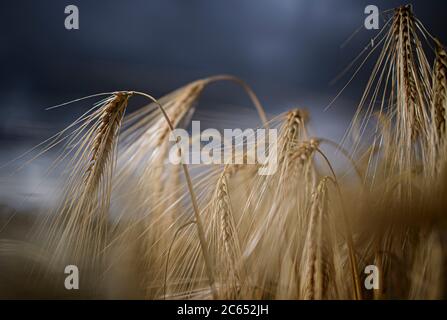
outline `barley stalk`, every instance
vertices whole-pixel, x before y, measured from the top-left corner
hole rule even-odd
[[[207,251],[207,247],[208,248],[202,221],[198,205],[191,178],[189,172],[187,164],[182,164],[183,171],[185,176],[188,188],[193,206],[195,219],[195,224],[197,228],[197,231],[199,238],[201,250],[205,261],[205,265],[208,278],[212,294],[215,299],[217,298],[217,293],[215,287],[215,281],[211,259]],[[149,99],[155,103],[157,103],[160,110],[169,127],[170,131],[174,131],[174,127],[169,117],[163,107],[151,96],[144,93],[138,92],[134,93],[140,95]]]

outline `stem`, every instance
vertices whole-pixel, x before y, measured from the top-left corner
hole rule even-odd
[[[268,120],[265,113],[264,109],[257,96],[251,88],[246,82],[239,78],[231,75],[218,75],[203,79],[209,83],[221,81],[228,81],[233,82],[241,86],[246,92],[254,105],[265,128],[268,128]]]
[[[198,235],[201,249],[204,259],[206,271],[213,298],[217,299],[218,295],[215,286],[215,281],[211,263],[211,259],[209,255],[207,250],[206,239],[202,221],[201,221],[199,208],[197,202],[197,200],[193,187],[187,164],[182,164],[182,166],[190,195],[193,206]],[[168,115],[164,109],[161,105],[156,99],[149,95],[141,92],[132,92],[135,94],[140,95],[149,99],[158,106],[164,117],[172,133],[174,131],[174,127]],[[180,147],[176,144],[180,151],[181,151]]]
[[[352,158],[347,150],[337,143],[327,138],[319,138],[317,139],[333,147],[338,151],[342,153],[342,154],[352,165],[359,179],[359,180],[363,182],[363,175],[357,165],[353,158]]]

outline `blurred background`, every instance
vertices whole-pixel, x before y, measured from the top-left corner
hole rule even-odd
[[[327,112],[322,111],[337,94],[349,78],[345,77],[331,85],[331,81],[354,59],[378,31],[361,29],[346,45],[341,45],[365,22],[364,8],[373,3],[382,11],[408,3],[404,1],[322,0],[227,0],[223,1],[187,0],[139,0],[119,1],[115,0],[87,1],[18,0],[13,2],[2,1],[0,5],[0,164],[6,163],[24,151],[55,133],[88,109],[91,104],[77,104],[46,112],[47,107],[98,92],[130,89],[143,91],[159,97],[195,79],[221,73],[233,74],[247,81],[259,96],[269,114],[274,115],[295,107],[307,108],[311,113],[313,126],[318,134],[337,140],[343,135],[368,79],[371,63],[365,67],[356,79]],[[223,115],[236,127],[244,126],[256,116],[247,99],[240,89],[229,83],[211,87],[202,99],[195,117],[200,119],[207,112]],[[43,168],[52,156],[47,155],[12,176],[3,166],[0,176],[0,203],[12,204],[21,196],[34,197],[36,192],[45,195],[48,185],[36,183],[45,179]],[[414,12],[430,31],[446,43],[445,15],[447,4],[443,1],[428,1],[414,0]],[[64,8],[71,4],[78,6],[80,14],[80,29],[68,31],[64,26]]]

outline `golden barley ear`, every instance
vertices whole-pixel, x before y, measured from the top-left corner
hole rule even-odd
[[[43,227],[46,233],[44,237],[48,249],[52,256],[52,263],[59,263],[65,260],[75,261],[81,265],[94,266],[101,261],[108,235],[108,224],[112,177],[115,162],[117,139],[128,101],[132,93],[124,92],[117,92],[107,99],[90,115],[80,125],[72,139],[73,158],[69,161],[72,166],[72,171],[69,176],[64,190],[62,202],[53,216],[48,218]]]
[[[310,219],[302,256],[301,266],[300,287],[300,298],[307,300],[321,300],[328,297],[328,289],[334,269],[332,251],[328,233],[328,189],[327,183],[331,178],[326,177],[321,180],[312,197],[312,204],[310,208]]]
[[[256,176],[249,180],[249,184],[244,187],[250,192],[242,201],[242,205],[235,208],[241,208],[238,213],[238,223],[243,249],[243,258],[248,270],[262,264],[264,269],[257,269],[257,273],[250,273],[250,278],[259,290],[252,290],[252,295],[260,295],[264,298],[298,298],[295,282],[291,280],[299,265],[303,243],[304,234],[308,224],[309,217],[307,209],[310,203],[310,196],[318,174],[314,159],[314,143],[308,141],[307,124],[308,117],[306,111],[295,109],[279,116],[271,125],[279,127],[278,136],[277,169],[275,174],[266,176]],[[279,242],[284,245],[278,246]]]
[[[241,287],[242,276],[243,272],[241,249],[236,224],[234,217],[227,178],[226,167],[217,182],[215,192],[211,202],[210,212],[207,223],[211,224],[211,235],[207,238],[214,239],[216,242],[213,247],[213,254],[215,257],[215,264],[218,271],[217,277],[219,282],[219,294],[222,299],[236,299],[239,295]]]
[[[413,171],[419,163],[425,163],[424,172],[429,173],[434,164],[431,156],[432,148],[430,144],[433,127],[431,121],[430,102],[432,82],[431,68],[420,38],[427,38],[427,33],[415,16],[410,5],[406,5],[395,9],[388,28],[380,33],[381,38],[373,49],[382,48],[371,74],[348,133],[354,133],[354,127],[359,131],[355,138],[354,150],[356,151],[360,142],[365,134],[371,132],[374,136],[373,144],[381,150],[382,168],[387,171],[387,176],[394,175],[400,175],[404,176]],[[372,129],[369,125],[369,120],[377,111],[379,118],[383,116],[393,124],[388,148],[384,147],[383,134],[379,122]],[[374,174],[376,164],[371,163],[369,172]],[[374,180],[374,175],[366,178]],[[404,195],[401,189],[399,194]],[[408,196],[412,193],[409,189]]]
[[[106,165],[112,160],[112,156],[116,145],[116,140],[124,115],[130,95],[129,93],[118,92],[114,94],[114,98],[102,108],[99,120],[99,124],[95,131],[93,138],[93,142],[91,146],[90,155],[87,169],[85,171],[85,177],[84,181],[86,190],[93,191],[98,187],[100,181],[103,177]]]

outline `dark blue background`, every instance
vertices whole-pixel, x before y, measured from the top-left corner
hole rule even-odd
[[[361,50],[376,32],[363,30],[342,50],[339,46],[363,23],[365,16],[363,12],[366,5],[375,4],[384,10],[406,3],[405,1],[321,0],[177,0],[82,1],[18,0],[0,3],[0,138],[3,142],[37,140],[45,137],[70,121],[84,109],[79,105],[50,112],[42,111],[45,107],[92,93],[123,89],[136,89],[160,96],[194,79],[220,73],[230,73],[245,79],[257,92],[271,114],[275,114],[296,106],[307,107],[325,127],[325,134],[337,137],[343,131],[367,80],[368,67],[340,98],[332,110],[323,115],[322,110],[337,93],[347,78],[330,87],[330,82]],[[445,1],[419,1],[413,1],[416,14],[434,34],[447,42],[444,24],[447,5]],[[211,89],[206,99],[213,102],[209,106],[228,103],[249,106],[241,92],[224,87]],[[70,4],[78,5],[80,12],[80,31],[67,31],[64,27],[64,7]],[[8,151],[2,147],[3,156]]]

